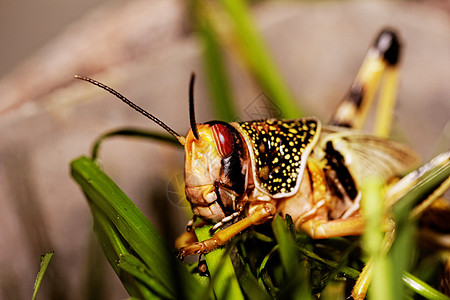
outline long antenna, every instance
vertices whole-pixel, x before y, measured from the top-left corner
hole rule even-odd
[[[107,91],[115,96],[121,100],[126,104],[151,120],[160,126],[172,135],[183,145],[185,144],[185,138],[177,133],[160,120],[128,99],[124,96],[115,90],[109,87],[102,83],[90,78],[77,75],[73,76],[77,79],[83,80],[91,83]]]
[[[193,133],[196,140],[199,140],[199,136],[198,131],[196,125],[195,115],[194,106],[194,87],[195,77],[195,73],[191,73],[190,83],[189,92],[189,111],[190,123],[191,129]]]

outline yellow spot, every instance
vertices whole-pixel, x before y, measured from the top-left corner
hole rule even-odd
[[[290,156],[291,155],[287,154],[285,155],[285,159],[289,160]]]

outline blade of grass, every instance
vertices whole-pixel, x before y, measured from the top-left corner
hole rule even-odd
[[[420,295],[430,300],[435,299],[448,299],[448,297],[444,295],[430,286],[426,283],[411,274],[407,272],[403,272],[402,279],[403,285],[414,291]],[[303,248],[299,247],[298,249],[307,257],[325,265],[332,269],[339,268],[338,274],[347,278],[355,280],[359,277],[360,273],[359,271],[350,267],[346,266],[339,266],[339,263],[329,260],[322,258],[313,252]],[[401,299],[401,297],[395,299]]]
[[[211,276],[211,283],[217,299],[245,299],[242,293],[235,273],[234,268],[228,253],[225,248],[219,248],[205,255],[205,259]],[[195,232],[199,241],[211,238],[209,232],[210,226],[203,226],[195,229]]]
[[[448,299],[448,297],[444,295],[427,284],[421,280],[411,274],[407,272],[403,272],[402,279],[403,285],[416,292],[420,295],[430,300],[435,299]],[[338,263],[330,260],[324,259],[312,252],[306,249],[300,247],[299,250],[307,257],[323,264],[327,266],[332,269],[340,268],[338,274],[347,278],[356,280],[361,273],[357,270],[347,266],[340,267]],[[401,299],[401,297],[396,299]]]
[[[263,41],[257,30],[245,1],[241,0],[221,0],[220,2],[224,8],[233,26],[233,34],[237,37],[236,41],[237,45],[245,60],[248,64],[251,71],[259,82],[262,88],[267,92],[271,99],[282,111],[283,117],[290,118],[298,118],[304,115],[296,103],[294,98],[282,77]],[[213,24],[219,26],[222,24]]]
[[[370,259],[362,273],[364,280],[358,279],[355,290],[365,292],[370,281],[371,288],[369,291],[370,298],[375,299],[393,299],[393,294],[390,275],[392,273],[386,255],[387,251],[392,243],[391,232],[385,233],[385,222],[384,195],[382,194],[384,183],[377,178],[367,178],[361,187],[363,213],[366,217],[366,223],[364,233],[362,238],[364,251]],[[358,286],[361,281],[362,285]]]
[[[149,221],[145,217],[134,204],[97,166],[93,161],[85,157],[82,157],[73,161],[71,165],[73,178],[76,180],[83,190],[91,205],[94,204],[104,214],[117,230],[121,237],[131,248],[136,254],[147,266],[155,277],[159,280],[161,285],[167,289],[168,293],[192,299],[201,292],[193,276],[190,275],[187,270],[176,258],[173,254],[173,251],[167,244]]]
[[[450,151],[440,155],[433,160],[406,176],[395,186],[391,189],[397,189],[396,194],[401,194],[400,199],[396,201],[393,207],[393,214],[396,224],[397,237],[388,256],[392,266],[392,280],[395,297],[401,297],[404,293],[404,287],[400,282],[405,280],[404,276],[404,272],[409,270],[413,262],[415,247],[415,238],[417,226],[417,222],[411,219],[411,212],[414,206],[436,190],[436,188],[449,178],[450,174]],[[403,193],[401,190],[407,190]],[[412,183],[404,184],[410,182]]]
[[[129,246],[120,236],[116,229],[103,212],[92,203],[91,210],[94,221],[94,230],[97,236],[97,238],[102,248],[104,254],[116,274],[121,281],[124,287],[130,296],[145,299],[150,299],[158,296],[147,289],[143,284],[138,281],[129,273],[119,268],[118,264],[120,256],[129,254]]]
[[[223,121],[230,122],[236,119],[237,115],[232,98],[231,89],[228,79],[223,54],[220,43],[212,27],[208,18],[202,18],[201,14],[199,10],[199,5],[198,1],[193,1],[196,14],[196,18],[197,32],[203,43],[203,63],[210,93],[210,97],[214,110],[216,118]]]
[[[294,239],[286,225],[286,222],[278,215],[276,215],[272,222],[272,228],[276,239],[279,245],[279,253],[285,274],[285,285],[280,293],[280,297],[289,297],[293,299],[310,299],[309,282],[307,277],[306,268],[300,262],[296,245]]]
[[[123,270],[130,274],[135,278],[136,278],[144,284],[151,290],[155,292],[154,297],[162,298],[167,299],[173,298],[173,295],[169,294],[165,289],[161,287],[160,283],[152,276],[151,272],[146,265],[142,263],[139,259],[132,255],[125,254],[121,254],[118,264],[118,267]]]
[[[91,155],[92,159],[95,160],[98,158],[98,154],[100,150],[100,147],[105,140],[117,136],[122,136],[144,138],[149,138],[153,140],[166,142],[172,144],[176,146],[182,146],[173,136],[167,134],[151,131],[144,130],[136,128],[123,128],[116,130],[110,131],[101,135],[101,136],[96,139],[92,148]]]
[[[259,284],[257,279],[253,275],[244,265],[241,271],[238,276],[241,287],[245,294],[247,299],[254,300],[268,300],[272,299],[265,289]]]
[[[53,251],[41,256],[40,259],[41,261],[38,273],[34,284],[33,291],[32,300],[35,300],[37,296],[38,291],[42,282],[44,276],[50,262],[53,256],[54,252]]]
[[[252,230],[242,233],[233,239],[230,246],[237,250],[230,253],[230,257],[234,267],[236,275],[239,281],[240,286],[246,298],[252,300],[266,299],[269,300],[271,298],[264,286],[259,284],[258,281],[253,272],[256,266],[256,261],[258,256],[256,253],[261,242],[266,243],[273,242],[271,238],[260,233],[257,233]],[[258,243],[252,243],[256,241]],[[252,242],[250,244],[246,242]]]
[[[285,222],[279,216],[273,219],[272,225],[275,237],[280,246],[279,250],[282,263],[286,273],[287,278],[293,278],[297,272],[301,267],[293,262],[298,262],[297,252],[294,241],[291,237],[291,235],[286,227]]]
[[[436,290],[430,286],[426,283],[409,273],[405,272],[403,276],[403,281],[412,289],[418,294],[429,300],[435,299],[446,300],[450,300],[450,297],[447,296]]]
[[[336,273],[337,274],[344,277],[355,280],[357,279],[360,273],[359,271],[350,267],[343,265],[340,263],[331,260],[325,259],[319,256],[313,252],[308,250],[307,249],[302,247],[298,247],[298,250],[305,256],[330,268],[330,269],[337,270]]]

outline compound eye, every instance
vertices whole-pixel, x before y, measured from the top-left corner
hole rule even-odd
[[[218,150],[220,156],[223,158],[230,156],[233,152],[234,146],[234,138],[232,134],[228,128],[225,125],[221,124],[215,124],[211,126],[211,127],[213,134],[215,143]]]

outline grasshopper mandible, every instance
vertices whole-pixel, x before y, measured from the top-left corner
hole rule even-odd
[[[314,238],[355,235],[362,234],[364,227],[364,217],[360,211],[360,184],[368,176],[376,176],[385,181],[412,168],[419,160],[414,151],[404,145],[385,138],[364,134],[360,131],[382,72],[396,69],[399,61],[400,42],[393,30],[383,30],[370,49],[349,94],[342,102],[327,127],[314,117],[289,120],[270,119],[253,121],[228,123],[220,121],[212,121],[201,124],[196,123],[194,112],[193,95],[194,75],[190,79],[190,129],[184,138],[157,118],[141,108],[116,91],[101,83],[89,78],[79,76],[75,77],[89,82],[106,90],[165,129],[183,145],[185,150],[185,191],[195,217],[199,217],[209,223],[215,224],[211,230],[211,238],[201,242],[195,242],[179,249],[179,256],[206,253],[219,247],[250,226],[265,223],[278,214],[291,216],[297,230],[304,231]],[[355,297],[364,297],[366,286],[361,291],[355,292]]]

